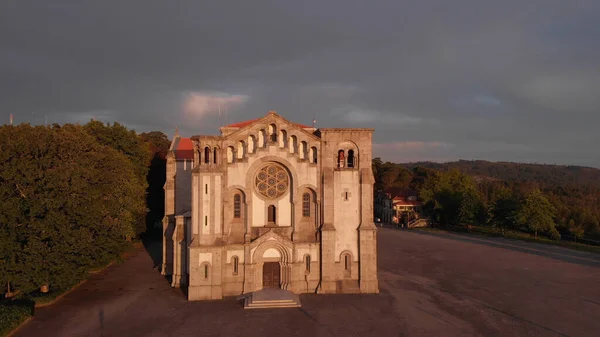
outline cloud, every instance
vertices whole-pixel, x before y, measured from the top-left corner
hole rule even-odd
[[[374,110],[364,109],[352,106],[334,107],[332,114],[337,117],[339,117],[352,124],[369,126],[385,124],[390,125],[418,125],[426,123],[433,123],[437,122],[434,120],[411,116],[400,113],[392,114]]]
[[[208,116],[228,113],[233,110],[239,107],[248,101],[249,97],[245,95],[236,95],[219,92],[187,92],[184,97],[183,108],[184,112],[187,117],[199,120],[203,119]]]
[[[578,111],[599,113],[600,109],[600,71],[596,69],[585,72],[576,71],[560,74],[542,74],[530,78],[520,86],[520,93],[533,104],[536,104],[548,109],[566,112],[571,111]]]
[[[473,97],[473,101],[479,104],[481,104],[485,106],[496,106],[500,105],[500,100],[494,97],[487,95],[475,95],[475,97]]]
[[[102,115],[141,131],[160,130],[171,134],[177,125],[183,135],[216,134],[222,121],[217,121],[218,105],[231,122],[259,117],[273,109],[292,121],[307,124],[316,116],[319,127],[373,127],[375,144],[436,144],[454,144],[446,147],[407,145],[378,148],[385,160],[401,160],[423,156],[433,159],[483,158],[491,160],[518,160],[600,166],[596,145],[600,140],[596,125],[600,125],[600,50],[599,37],[600,1],[527,0],[486,1],[474,0],[410,0],[402,1],[378,0],[349,3],[343,0],[288,2],[263,1],[241,2],[218,1],[206,6],[196,1],[184,1],[175,6],[167,2],[120,1],[117,8],[111,1],[72,2],[60,1],[34,5],[26,1],[0,2],[3,23],[0,32],[0,113],[15,115],[15,121],[29,118],[35,111],[37,123],[43,123],[43,115],[58,123],[87,119],[98,111],[111,111]]]

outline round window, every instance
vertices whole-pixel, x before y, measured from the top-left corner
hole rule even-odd
[[[260,168],[256,174],[255,179],[255,186],[259,194],[268,199],[274,199],[281,196],[287,192],[289,185],[289,177],[284,167],[275,163],[269,163]]]

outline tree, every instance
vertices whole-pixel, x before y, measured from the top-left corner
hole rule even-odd
[[[476,190],[470,188],[462,193],[460,203],[460,207],[458,213],[458,223],[470,225],[475,222],[476,216],[480,206],[480,199],[478,194]]]
[[[0,143],[4,145],[0,155],[0,200],[0,227],[8,240],[1,239],[0,244],[10,247],[11,252],[0,256],[8,264],[1,266],[0,280],[3,284],[10,283],[26,293],[43,285],[51,285],[56,288],[67,288],[82,279],[87,271],[104,264],[118,256],[126,246],[125,238],[135,235],[136,216],[145,206],[135,202],[144,188],[137,181],[133,164],[123,153],[100,144],[80,126],[68,125],[50,128],[41,126],[18,125],[0,127]]]
[[[154,230],[155,234],[162,233],[162,229],[161,222],[164,215],[164,186],[166,178],[166,156],[169,150],[171,143],[168,138],[164,133],[157,131],[140,134],[140,138],[148,145],[152,154],[152,158],[147,177],[148,186],[147,191],[146,202],[149,210],[146,216],[146,223],[147,233]]]
[[[102,123],[98,121],[89,121],[83,128],[101,144],[112,148],[124,154],[132,163],[137,181],[143,188],[137,198],[135,207],[140,212],[134,215],[137,223],[135,234],[140,234],[144,232],[146,228],[146,190],[148,187],[147,178],[151,156],[149,144],[143,141],[135,132],[116,122],[111,125]]]
[[[581,225],[576,225],[574,220],[570,219],[568,223],[568,229],[570,233],[574,236],[575,240],[575,242],[583,237],[585,232],[584,230],[584,226],[580,224]]]
[[[489,223],[495,227],[499,227],[503,232],[505,228],[513,227],[515,220],[515,215],[518,208],[518,201],[510,189],[505,187],[503,187],[495,191],[491,204],[488,209],[489,215]]]
[[[518,211],[516,217],[519,224],[528,228],[533,231],[536,239],[538,232],[545,232],[555,236],[556,232],[554,218],[556,212],[554,207],[543,194],[541,191],[536,189],[529,193],[525,198],[523,206]]]

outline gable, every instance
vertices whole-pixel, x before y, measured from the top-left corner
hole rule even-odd
[[[277,114],[277,113],[271,110],[268,114],[260,118],[250,120],[228,125],[228,126],[221,128],[221,132],[224,134],[224,138],[228,138],[230,139],[235,138],[246,131],[257,128],[258,129],[264,129],[268,128],[269,124],[279,124],[278,127],[281,128],[281,124],[285,125],[285,129],[292,129],[311,140],[316,141],[320,141],[320,138],[312,133],[313,128],[305,125],[291,122]]]

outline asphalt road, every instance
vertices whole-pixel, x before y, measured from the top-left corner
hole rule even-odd
[[[378,235],[380,295],[301,295],[302,308],[257,310],[244,310],[235,299],[204,302],[187,302],[180,290],[171,288],[166,280],[153,268],[154,263],[147,251],[142,249],[121,264],[112,266],[92,278],[52,306],[38,309],[34,318],[14,335],[23,337],[54,336],[262,336],[498,336],[600,336],[600,255],[573,251],[562,248],[505,239],[491,239],[474,236],[401,230],[382,228]],[[160,255],[158,243],[148,249],[153,256]]]

